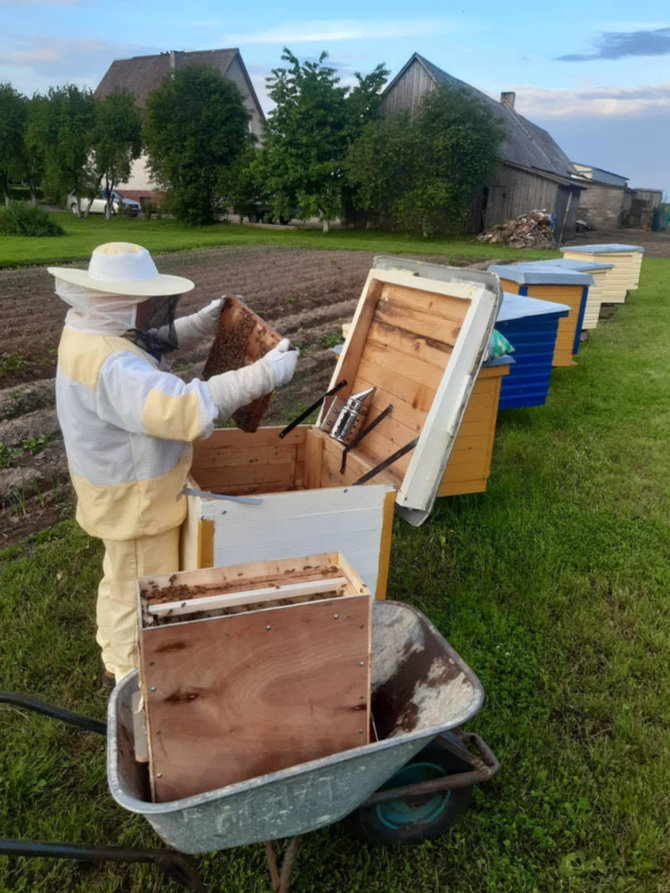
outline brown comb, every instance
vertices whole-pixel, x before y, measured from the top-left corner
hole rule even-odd
[[[224,296],[218,328],[202,376],[206,380],[215,375],[249,365],[259,359],[280,342],[281,336],[271,328],[240,299]],[[236,411],[232,416],[238,428],[247,432],[256,431],[269,404],[272,393],[268,393]]]

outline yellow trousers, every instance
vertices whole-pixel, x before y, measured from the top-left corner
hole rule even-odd
[[[172,573],[179,570],[179,545],[180,527],[175,527],[161,534],[125,541],[103,540],[106,549],[103,564],[103,577],[98,588],[97,615],[97,641],[102,650],[102,657],[106,670],[114,674],[117,682],[138,666],[137,639],[136,579],[147,575]]]

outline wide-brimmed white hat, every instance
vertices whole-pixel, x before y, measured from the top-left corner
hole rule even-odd
[[[65,267],[48,267],[48,272],[61,280],[93,290],[114,294],[140,298],[184,294],[194,288],[194,282],[183,277],[159,273],[149,252],[140,245],[126,242],[111,242],[100,245],[93,250],[87,270]]]

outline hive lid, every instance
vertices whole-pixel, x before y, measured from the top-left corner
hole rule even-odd
[[[501,304],[497,315],[496,324],[522,318],[550,316],[562,317],[567,316],[571,308],[567,305],[516,294],[504,292]]]
[[[582,252],[588,254],[602,254],[635,252],[644,253],[644,247],[637,245],[631,245],[616,243],[598,244],[574,246],[563,246],[561,250],[571,252]]]
[[[577,259],[561,258],[551,260],[533,261],[527,262],[531,265],[541,268],[549,266],[552,267],[558,266],[564,268],[584,272],[589,272],[610,269],[614,269],[614,263],[598,262],[586,259]]]
[[[535,267],[531,261],[517,264],[503,265],[490,265],[488,271],[495,273],[500,277],[520,284],[590,286],[594,284],[593,279],[589,274],[562,268],[558,264],[544,267]]]
[[[367,425],[391,404],[392,411],[349,453],[359,466],[374,469],[401,448],[416,440],[414,447],[370,480],[391,483],[396,487],[396,511],[417,527],[430,513],[475,380],[487,348],[502,294],[497,276],[487,273],[391,257],[377,257],[364,285],[349,334],[332,377],[331,388],[344,378],[348,385],[336,396],[344,398],[374,385],[376,389]]]

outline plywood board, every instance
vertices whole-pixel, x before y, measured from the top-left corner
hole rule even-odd
[[[368,743],[369,709],[370,597],[365,595],[300,604],[149,629],[143,632],[141,653],[154,797],[161,803],[220,787]]]

